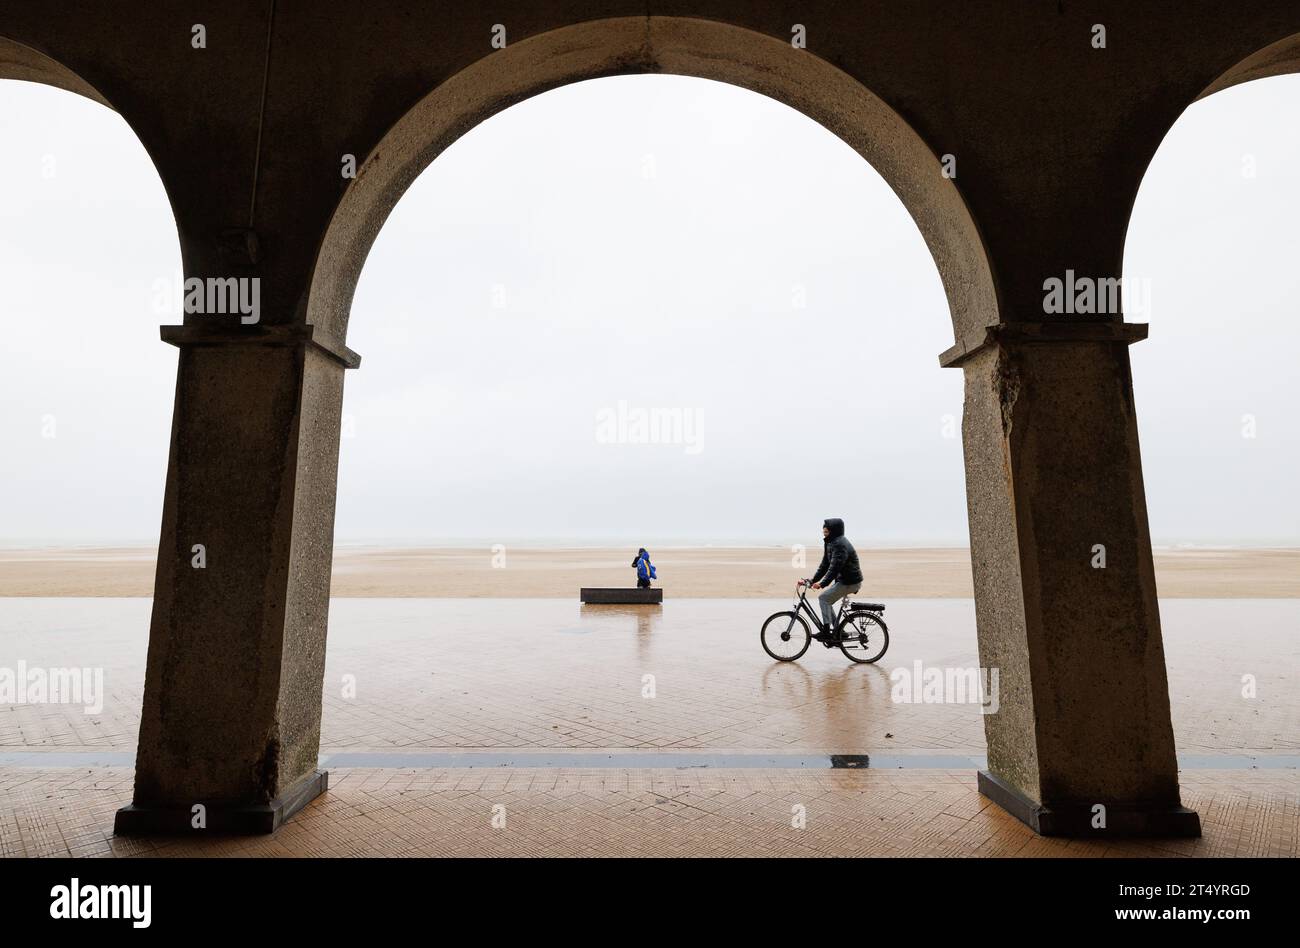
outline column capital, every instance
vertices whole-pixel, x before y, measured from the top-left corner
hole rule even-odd
[[[178,347],[197,346],[245,345],[286,347],[293,346],[313,346],[349,369],[358,368],[361,362],[361,356],[313,324],[269,325],[240,326],[217,324],[189,323],[181,325],[162,325],[159,330],[162,341]]]
[[[969,333],[938,357],[941,367],[959,367],[972,356],[990,345],[1017,345],[1064,342],[1091,342],[1129,345],[1147,338],[1149,326],[1145,323],[1126,323],[1121,321],[1077,320],[1058,320],[1023,322],[1003,322],[982,327]]]

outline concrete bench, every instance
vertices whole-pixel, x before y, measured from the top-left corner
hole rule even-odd
[[[656,588],[580,588],[580,599],[581,603],[602,604],[656,604],[663,602],[663,589]]]

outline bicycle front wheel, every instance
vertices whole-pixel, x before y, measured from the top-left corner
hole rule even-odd
[[[846,657],[856,663],[873,663],[879,660],[886,652],[889,642],[888,630],[880,616],[874,613],[864,611],[847,613],[839,627],[839,647]]]
[[[775,613],[765,621],[760,633],[760,639],[764,649],[774,660],[787,662],[796,660],[802,656],[810,645],[811,637],[807,624],[803,618],[793,611]]]

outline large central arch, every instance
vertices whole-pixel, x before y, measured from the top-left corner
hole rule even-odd
[[[622,74],[665,73],[717,80],[765,94],[810,116],[849,144],[891,185],[917,224],[938,266],[958,340],[998,319],[996,284],[976,225],[954,179],[944,175],[941,159],[899,114],[848,74],[793,44],[725,23],[682,17],[625,17],[590,21],[536,35],[494,51],[442,83],[420,101],[388,131],[359,166],[356,179],[343,193],[317,254],[308,297],[306,321],[340,343],[345,338],[351,302],[366,257],[390,211],[422,171],[452,142],[483,120],[524,99],[569,83]],[[789,200],[789,195],[773,194],[772,200]]]
[[[1054,164],[1018,182],[1024,150],[1000,173],[981,161],[980,138],[939,122],[972,150],[986,220],[1002,251],[995,273],[979,226],[942,155],[899,111],[842,70],[782,37],[698,18],[624,17],[562,25],[492,51],[485,30],[481,57],[406,92],[405,112],[382,134],[389,106],[377,88],[357,114],[309,116],[304,121],[335,121],[331,150],[363,157],[358,174],[324,208],[302,205],[302,216],[279,237],[314,261],[290,320],[248,330],[188,325],[171,339],[183,348],[133,806],[118,814],[123,831],[187,827],[189,802],[202,797],[227,804],[229,825],[275,826],[326,786],[317,763],[344,367],[357,364],[343,344],[353,295],[367,254],[390,211],[417,176],[458,136],[513,103],[565,84],[617,74],[668,73],[731,83],[775,99],[821,123],[875,167],[908,209],[934,257],[949,303],[956,344],[942,361],[962,368],[966,385],[962,432],[981,666],[1001,669],[1001,711],[985,717],[989,770],[980,774],[980,788],[1039,832],[1088,834],[1096,804],[1110,807],[1109,832],[1198,833],[1198,820],[1180,802],[1127,349],[1145,330],[1110,320],[1042,320],[1036,240],[1072,250],[1064,259],[1088,262],[1099,245],[1054,212],[1074,205],[1043,181],[1062,174]],[[194,537],[216,538],[227,552],[204,571],[190,570],[187,551]],[[336,167],[341,154],[317,155],[315,132],[298,141],[297,167]],[[1117,569],[1092,568],[1088,557],[1099,543]],[[984,157],[1008,136],[1005,127],[990,125]],[[1050,127],[1029,124],[1024,135],[1051,138]],[[985,78],[969,67],[959,75],[972,85]],[[1023,292],[1002,304],[1013,277]]]

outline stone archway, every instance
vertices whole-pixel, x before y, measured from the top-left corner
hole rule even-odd
[[[930,100],[927,123],[912,122],[831,63],[781,40],[711,19],[634,17],[565,23],[459,65],[380,134],[368,138],[358,178],[279,232],[278,260],[314,259],[310,279],[279,287],[294,311],[256,329],[190,324],[170,337],[183,347],[133,807],[119,813],[120,831],[186,830],[193,801],[210,800],[208,827],[272,829],[325,786],[317,769],[343,370],[358,361],[343,345],[353,290],[376,232],[407,186],[457,136],[513,102],[567,83],[617,74],[669,72],[738,84],[799,109],[847,141],[891,184],[926,239],[947,292],[956,340],[942,364],[962,367],[966,381],[963,438],[981,664],[1001,671],[1000,713],[985,717],[990,763],[979,784],[989,796],[1042,833],[1088,833],[1098,804],[1108,808],[1107,833],[1198,833],[1197,815],[1181,808],[1127,350],[1145,331],[1114,319],[1046,320],[1036,298],[1045,259],[1090,263],[1113,256],[1112,215],[1072,228],[1068,216],[1078,199],[1065,152],[1030,168],[1023,150],[977,166],[963,192],[943,174],[939,154],[912,126],[951,127],[952,116]],[[313,127],[282,146],[303,167],[335,166]],[[210,537],[223,552],[201,576],[187,568],[188,543]],[[1123,199],[1124,175],[1090,152],[1081,167]],[[986,160],[1014,138],[1000,130],[982,151]],[[1111,570],[1089,565],[1098,542],[1108,547]],[[973,88],[981,74],[961,66]],[[373,104],[364,117],[380,129]]]
[[[481,121],[519,101],[566,84],[606,76],[642,73],[666,73],[722,81],[766,95],[807,114],[848,143],[891,185],[919,227],[936,262],[949,302],[956,337],[960,338],[998,320],[997,286],[977,227],[954,180],[942,174],[941,159],[897,112],[850,76],[811,53],[771,37],[713,20],[651,16],[595,20],[536,35],[491,53],[440,84],[395,124],[361,163],[356,178],[341,197],[318,252],[306,306],[306,321],[339,343],[345,338],[351,301],[366,256],[389,213],[414,180],[453,141]]]

